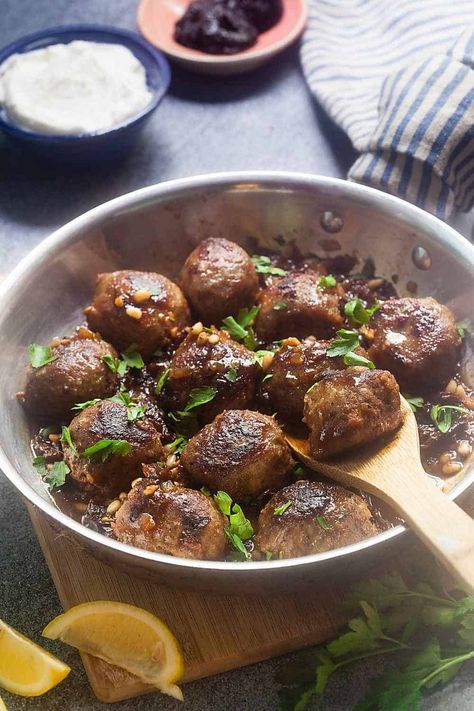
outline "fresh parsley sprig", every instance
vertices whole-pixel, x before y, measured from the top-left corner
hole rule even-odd
[[[452,416],[454,412],[459,412],[463,414],[469,414],[469,410],[461,406],[449,405],[435,405],[431,407],[430,415],[431,419],[441,433],[446,433],[451,429],[452,423]]]
[[[298,665],[298,679],[292,680],[286,668],[285,688],[281,690],[284,711],[302,711],[312,696],[323,694],[330,677],[339,670],[350,668],[361,660],[375,657],[390,658],[393,664],[374,680],[363,703],[355,707],[360,711],[392,711],[406,709],[417,711],[423,690],[449,681],[467,660],[474,658],[474,596],[455,597],[437,592],[428,583],[419,583],[410,589],[399,575],[393,575],[354,586],[346,602],[350,610],[358,607],[360,614],[349,621],[347,631],[326,646],[325,651],[317,653],[315,665],[308,676]]]
[[[225,491],[218,491],[213,498],[218,507],[227,519],[229,524],[224,529],[226,534],[234,547],[246,560],[250,559],[250,554],[243,542],[252,538],[254,532],[250,521],[246,518],[241,506],[233,502],[232,498]]]
[[[283,269],[272,265],[270,257],[263,255],[253,255],[252,259],[255,269],[258,274],[265,274],[273,276],[285,276],[287,272]]]
[[[416,413],[418,409],[422,409],[424,406],[424,398],[419,396],[414,396],[407,394],[403,394],[403,396],[408,403],[413,412]]]
[[[336,278],[332,275],[324,275],[320,277],[318,284],[320,287],[327,288],[334,288],[336,285]]]
[[[33,459],[33,465],[50,491],[63,485],[66,480],[66,476],[70,471],[68,465],[63,461],[59,461],[55,462],[48,468],[46,461],[44,456],[35,456]]]
[[[132,345],[123,352],[121,354],[121,358],[115,358],[110,355],[103,356],[102,359],[104,363],[108,366],[111,371],[122,377],[123,377],[129,368],[141,369],[145,365],[141,354],[137,351],[135,346]]]
[[[145,416],[144,406],[132,399],[132,394],[124,389],[122,389],[108,400],[124,405],[127,409],[127,420],[134,423],[137,419],[143,419]]]

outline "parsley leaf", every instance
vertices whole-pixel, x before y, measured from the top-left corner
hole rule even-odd
[[[236,381],[238,372],[236,367],[235,366],[231,366],[228,371],[224,374],[224,378],[230,382],[234,382]]]
[[[316,520],[320,527],[325,530],[331,530],[332,526],[328,523],[325,517],[321,515],[317,515],[315,520]]]
[[[117,402],[124,405],[127,409],[127,417],[128,421],[132,422],[145,417],[145,411],[143,406],[139,403],[134,401],[130,392],[129,392],[124,389],[122,389],[109,399],[110,401]]]
[[[106,355],[102,357],[102,361],[107,365],[112,372],[118,374],[119,368],[121,364],[121,360],[117,359],[110,355]],[[124,374],[123,372],[122,375]]]
[[[46,461],[44,456],[35,456],[32,461],[33,465],[38,472],[42,477],[47,474]]]
[[[276,516],[280,516],[291,506],[293,502],[292,501],[288,501],[274,509],[274,515]]]
[[[222,329],[228,332],[231,337],[236,340],[239,341],[243,340],[248,334],[247,330],[237,322],[236,318],[230,316],[223,319],[222,324]]]
[[[367,324],[375,312],[380,308],[380,304],[378,302],[371,307],[364,307],[363,303],[359,297],[356,298],[346,303],[344,309],[344,313],[355,323],[361,325]]]
[[[62,426],[61,431],[61,441],[66,443],[70,448],[74,455],[78,456],[78,451],[74,443],[73,442],[69,428],[65,426]]]
[[[249,309],[246,308],[240,309],[236,317],[230,316],[223,319],[222,324],[222,329],[226,331],[234,340],[243,341],[246,346],[252,350],[254,350],[245,342],[247,338],[250,341],[254,341],[253,329],[251,329],[260,310],[260,306],[255,306]]]
[[[91,400],[90,400],[80,403],[76,403],[72,408],[72,410],[76,410],[81,411],[96,404],[100,402],[100,398],[96,398]]]
[[[410,589],[399,575],[394,575],[354,585],[349,600],[351,607],[357,606],[360,614],[349,621],[347,630],[327,646],[324,652],[317,654],[316,669],[309,675],[299,664],[297,680],[293,681],[287,677],[281,681],[288,687],[280,694],[291,702],[284,708],[301,711],[313,695],[323,693],[330,677],[341,669],[350,668],[362,659],[374,657],[391,657],[393,664],[372,682],[366,700],[356,708],[360,711],[417,711],[423,689],[450,681],[466,660],[474,658],[474,597],[453,597],[444,593],[439,594],[427,583],[418,583]],[[463,632],[470,629],[473,635],[463,638]],[[456,636],[460,641],[453,647]]]
[[[424,404],[424,398],[419,396],[413,396],[406,394],[402,395],[408,403],[413,412],[415,412],[419,409],[423,408]]]
[[[358,366],[365,367],[371,369],[375,369],[375,364],[370,360],[363,356],[352,351],[344,354],[343,361],[346,366]]]
[[[172,448],[173,453],[178,454],[182,454],[182,453],[188,442],[185,436],[179,435],[175,440],[168,445],[170,449]]]
[[[325,275],[320,278],[318,283],[320,287],[327,288],[332,288],[336,286],[336,278],[332,275]]]
[[[446,433],[451,429],[453,412],[459,412],[465,414],[469,414],[469,411],[464,407],[452,405],[435,405],[431,407],[430,415],[431,419],[441,433]]]
[[[237,503],[233,503],[232,499],[228,493],[219,490],[213,498],[219,509],[227,518],[229,525],[225,527],[225,532],[235,549],[241,553],[246,560],[250,559],[250,554],[245,546],[243,542],[250,539],[253,535],[254,531],[250,522],[246,517],[241,507]]]
[[[103,463],[111,456],[125,456],[130,452],[132,448],[129,442],[125,440],[103,439],[97,442],[93,445],[85,449],[80,455],[91,459],[96,458]]]
[[[270,257],[263,255],[253,255],[252,259],[255,269],[258,274],[266,274],[274,276],[284,276],[287,272],[281,268],[272,265]]]
[[[469,318],[466,318],[456,323],[456,328],[459,335],[463,340],[466,336],[466,332],[467,333],[472,336],[473,328],[472,324]]]
[[[28,350],[30,362],[33,368],[39,368],[43,366],[56,360],[58,356],[53,354],[51,347],[47,346],[43,346],[33,343],[28,346]]]
[[[336,332],[338,337],[332,340],[326,352],[329,357],[337,357],[345,355],[356,348],[359,344],[360,336],[358,331],[345,329],[341,329]]]
[[[155,388],[155,392],[158,396],[162,391],[169,377],[170,372],[171,368],[166,368],[161,374],[156,384]]]
[[[122,360],[125,365],[126,369],[131,368],[139,369],[143,368],[145,364],[141,355],[136,349],[136,346],[130,345],[125,351],[121,353]]]
[[[67,464],[63,461],[53,462],[51,469],[47,471],[46,475],[42,477],[44,481],[50,490],[57,488],[65,484],[66,476],[70,471],[70,469]]]
[[[326,352],[327,357],[343,357],[344,364],[348,366],[355,366],[355,365],[367,367],[371,369],[375,368],[374,363],[363,356],[353,352],[355,348],[359,345],[360,339],[360,335],[358,331],[345,329],[341,329],[336,332],[338,337],[332,340]]]
[[[202,387],[192,389],[187,403],[184,409],[185,412],[188,412],[193,409],[197,407],[201,406],[213,400],[217,393],[216,389],[207,385]]]
[[[286,310],[288,309],[288,305],[284,302],[278,302],[273,306],[273,310],[278,311]]]

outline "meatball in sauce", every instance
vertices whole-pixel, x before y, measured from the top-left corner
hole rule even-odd
[[[70,420],[72,407],[77,404],[95,398],[106,398],[114,394],[117,387],[117,377],[107,365],[104,359],[118,357],[115,348],[90,332],[90,337],[74,336],[70,338],[58,339],[51,346],[51,361],[40,367],[29,367],[25,389],[23,396],[26,409],[42,422]]]
[[[266,491],[279,488],[286,482],[293,463],[290,451],[282,431],[273,418],[258,412],[245,410],[241,411],[228,410],[219,416],[191,439],[184,450],[181,458],[181,462],[186,472],[197,485],[207,487],[213,491],[224,490],[234,499],[241,501],[260,496]]]
[[[218,326],[225,317],[235,314],[242,308],[252,306],[255,301],[259,287],[259,282],[255,268],[248,254],[237,244],[225,239],[210,238],[200,243],[188,257],[181,271],[180,283],[196,314],[206,322]]]
[[[372,514],[367,504],[361,496],[336,484],[301,480],[276,493],[265,506],[259,516],[259,530],[256,537],[256,547],[263,554],[269,554],[274,558],[289,558],[313,554],[348,545],[377,534],[379,531],[373,519]]]
[[[183,330],[190,322],[190,314],[187,302],[180,288],[168,278],[156,273],[125,270],[99,275],[92,305],[85,310],[90,328],[98,331],[118,349],[124,350],[133,346],[147,361],[156,350],[180,339]]]

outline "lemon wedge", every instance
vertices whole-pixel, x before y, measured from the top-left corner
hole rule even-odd
[[[146,610],[130,605],[113,601],[97,601],[78,605],[52,620],[43,631],[43,635],[50,639],[58,639],[80,650],[126,670],[140,678],[144,682],[177,699],[183,700],[181,689],[175,684],[183,675],[184,666],[182,654],[177,640],[167,626],[158,618]]]
[[[64,679],[71,670],[67,665],[0,620],[0,686],[12,693],[23,696],[38,696],[44,694]],[[6,708],[0,699],[0,709]]]

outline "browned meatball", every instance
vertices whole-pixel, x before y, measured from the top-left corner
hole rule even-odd
[[[170,410],[183,410],[188,402],[193,389],[204,387],[212,387],[216,394],[210,402],[199,407],[195,411],[201,422],[208,422],[225,409],[243,409],[250,404],[255,394],[257,378],[261,367],[256,364],[254,354],[242,345],[232,340],[226,332],[216,331],[210,334],[204,331],[198,334],[192,330],[176,351],[172,360],[170,371],[165,390]]]
[[[350,367],[343,371],[330,371],[307,392],[304,402],[304,419],[310,430],[309,442],[312,455],[315,459],[324,459],[373,441],[383,435],[393,431],[399,427],[402,421],[399,388],[394,378],[389,372],[380,370],[371,370],[361,367]]]
[[[298,344],[285,344],[276,352],[268,372],[271,378],[265,379],[262,390],[268,394],[270,405],[276,409],[280,417],[290,421],[301,421],[303,417],[304,399],[307,390],[328,371],[345,369],[342,357],[330,357],[326,355],[326,351],[331,341],[317,341],[308,339]],[[361,355],[366,355],[364,349],[357,347],[356,352]]]
[[[169,481],[159,484],[150,484],[143,479],[133,488],[117,513],[112,529],[119,541],[152,551],[160,552],[185,558],[208,559],[222,558],[226,547],[226,536],[224,532],[224,518],[211,499],[200,492]]]
[[[113,401],[101,401],[79,413],[70,424],[69,429],[76,452],[67,444],[63,442],[65,460],[70,469],[70,476],[77,487],[94,495],[102,496],[115,495],[129,488],[131,481],[142,475],[142,464],[165,459],[160,437],[152,421],[147,418],[137,419],[133,422],[129,421],[126,406]],[[91,456],[86,456],[82,452],[102,440],[125,440],[129,446],[129,451],[124,453],[115,453],[109,450],[102,450]]]
[[[272,418],[257,412],[246,410],[241,411],[229,410],[219,416],[191,439],[183,451],[181,462],[189,476],[199,485],[205,485],[214,491],[222,490],[238,501],[258,496],[269,490],[278,488],[286,482],[293,463],[289,448],[281,430]]]
[[[70,339],[64,339],[51,347],[54,360],[39,368],[29,367],[24,395],[25,405],[30,412],[45,422],[58,421],[70,418],[72,408],[75,404],[96,398],[105,398],[113,395],[117,386],[117,376],[110,369],[103,360],[105,356],[116,358],[117,354],[114,348],[99,338],[88,338],[74,337]]]
[[[333,333],[343,322],[339,306],[340,296],[342,292],[341,287],[328,288],[319,286],[320,274],[313,272],[290,272],[280,279],[275,280],[260,292],[258,299],[261,308],[256,321],[256,327],[259,337],[266,342],[291,336],[302,338],[312,335],[323,338]]]
[[[223,239],[210,238],[199,244],[188,257],[182,269],[180,281],[183,289],[197,314],[204,322],[219,325],[224,317],[237,314],[239,309],[251,306],[255,301],[259,287],[258,277],[251,259],[245,251],[236,243]]]
[[[345,546],[377,534],[378,530],[372,518],[371,511],[362,497],[336,484],[301,480],[283,489],[275,494],[260,513],[259,520],[259,529],[255,541],[257,549],[263,553],[268,551],[276,558],[280,557],[289,558],[318,553]]]
[[[461,341],[452,312],[446,306],[439,304],[433,297],[425,298],[406,298],[394,299],[383,302],[371,321],[368,336],[373,339],[369,351],[369,356],[377,366],[391,371],[401,387],[414,394],[445,385],[452,376],[459,358]]]
[[[94,298],[91,306],[86,309],[87,319],[90,326],[121,350],[133,345],[148,360],[157,349],[179,338],[182,330],[191,322],[188,304],[180,288],[164,276],[156,273],[126,270],[116,272],[99,274]]]

